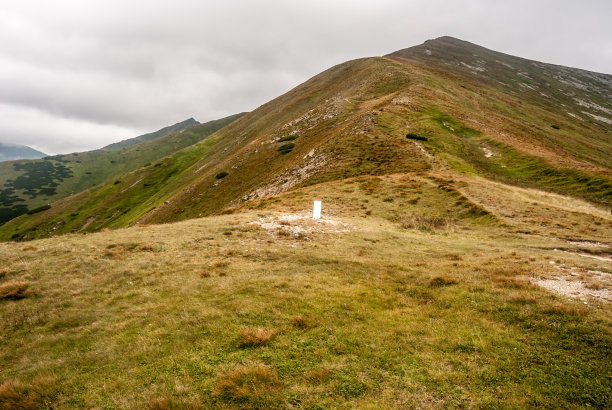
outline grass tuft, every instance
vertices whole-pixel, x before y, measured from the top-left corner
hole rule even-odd
[[[498,287],[507,288],[514,288],[518,289],[522,288],[529,287],[530,283],[526,279],[520,278],[516,278],[504,276],[494,276],[490,278]]]
[[[328,369],[322,368],[316,368],[311,370],[304,374],[304,378],[311,383],[320,383],[326,381],[331,378],[332,374]]]
[[[214,391],[215,395],[224,401],[233,402],[245,407],[262,408],[268,407],[278,400],[279,391],[282,385],[276,372],[263,364],[246,366],[240,366],[234,370],[228,372],[219,378]]]
[[[12,282],[8,282],[0,285],[0,300],[15,300],[22,299],[35,294],[29,287],[31,283],[26,281],[16,281]]]
[[[17,380],[9,380],[0,385],[0,409],[20,409],[24,410],[50,408],[49,401],[53,393],[53,386],[56,378],[51,377],[39,377],[35,378],[31,384],[25,384]]]
[[[430,217],[419,215],[413,216],[405,217],[400,220],[400,226],[404,229],[415,229],[423,231],[429,231],[442,230],[451,228],[454,224],[453,220],[449,218],[437,217]]]
[[[293,326],[303,329],[307,329],[311,327],[311,324],[307,317],[303,315],[296,315],[291,317],[291,322]]]
[[[271,329],[255,328],[246,328],[241,331],[239,335],[237,343],[238,347],[242,348],[249,347],[255,347],[264,345],[268,343],[273,339],[276,334],[275,330]]]
[[[454,278],[446,276],[437,276],[432,278],[431,278],[428,283],[430,287],[442,287],[451,285],[459,283],[458,282],[458,280]]]

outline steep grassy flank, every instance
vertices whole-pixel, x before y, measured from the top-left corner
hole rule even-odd
[[[480,179],[446,180],[442,175],[398,174],[379,177],[360,177],[299,188],[278,196],[246,202],[233,214],[166,224],[19,243],[0,243],[1,283],[27,283],[31,295],[17,300],[0,300],[0,408],[11,397],[55,408],[201,408],[234,407],[269,408],[424,408],[482,407],[606,408],[610,406],[611,304],[600,298],[585,297],[585,301],[555,295],[530,283],[537,279],[572,281],[604,292],[611,285],[607,276],[596,276],[610,271],[609,261],[580,255],[585,240],[598,232],[582,232],[587,218],[594,218],[604,238],[612,233],[611,216],[565,196],[556,202],[543,192],[521,190]],[[530,206],[534,200],[544,204],[567,225],[569,241],[555,238],[557,227],[541,226],[539,218],[547,212]],[[497,198],[495,212],[504,215],[503,223],[472,201],[494,193]],[[510,215],[521,209],[528,212],[519,226],[540,230],[536,236],[518,232]],[[313,194],[323,199],[323,220],[313,221],[309,216]],[[590,242],[592,251],[607,245]]]
[[[0,205],[0,223],[10,219],[18,214],[25,206],[31,209],[44,205],[99,184],[124,173],[132,171],[199,141],[243,115],[237,114],[223,119],[212,121],[185,129],[192,121],[180,123],[157,132],[125,141],[125,148],[120,144],[107,149],[47,157],[41,160],[19,161],[0,163],[0,187],[0,198],[6,198]],[[180,131],[172,132],[177,126]],[[149,140],[156,135],[157,139]]]
[[[122,148],[142,143],[143,142],[154,140],[172,133],[180,131],[192,126],[200,124],[199,122],[192,118],[189,119],[161,129],[157,131],[150,133],[144,134],[140,136],[120,141],[116,143],[110,144],[100,149],[102,150],[110,150]]]
[[[612,203],[612,143],[609,126],[571,119],[564,107],[548,103],[548,98],[537,92],[519,96],[492,81],[483,81],[412,63],[404,57],[355,59],[335,66],[234,122],[203,145],[195,145],[149,167],[120,177],[88,192],[54,204],[50,210],[14,220],[0,230],[0,239],[30,239],[57,233],[93,231],[106,227],[117,228],[136,223],[163,223],[230,211],[244,202],[319,183],[367,175],[442,172],[457,176],[465,175],[480,176],[525,187],[532,187],[586,199],[608,208]],[[586,99],[592,93],[591,107],[606,88],[584,87],[570,83],[564,86],[577,88],[576,95]],[[535,77],[541,69],[554,74],[555,66],[533,65]],[[408,134],[420,136],[427,141],[405,138]],[[530,64],[524,64],[521,69],[528,70]]]

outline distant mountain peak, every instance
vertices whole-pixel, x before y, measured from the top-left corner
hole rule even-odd
[[[15,144],[8,144],[0,142],[0,162],[5,161],[24,159],[37,159],[42,158],[48,155],[44,153],[27,146],[23,145]]]

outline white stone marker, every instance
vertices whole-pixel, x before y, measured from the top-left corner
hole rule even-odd
[[[320,199],[316,199],[314,200],[313,215],[313,219],[320,219],[321,217],[321,201]]]

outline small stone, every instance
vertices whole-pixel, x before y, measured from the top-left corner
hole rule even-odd
[[[573,276],[578,276],[579,274],[575,272],[571,272],[570,275]]]
[[[549,264],[553,265],[556,263],[553,261],[549,261]]]

